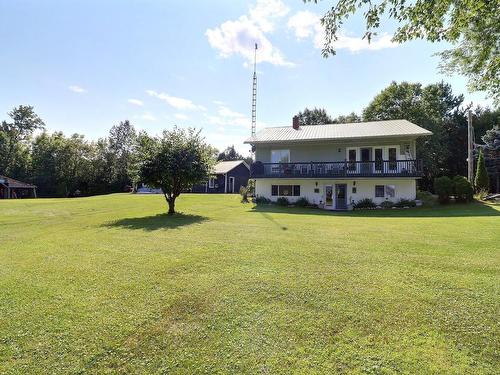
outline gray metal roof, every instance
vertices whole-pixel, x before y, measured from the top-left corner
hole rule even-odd
[[[383,137],[411,136],[413,137],[431,135],[431,132],[421,127],[406,120],[388,120],[386,121],[376,121],[355,123],[300,126],[298,130],[294,130],[292,126],[264,128],[254,136],[247,139],[244,143],[252,144],[263,143],[295,142],[306,141],[338,140]]]
[[[236,167],[241,164],[243,164],[249,169],[250,169],[247,163],[243,160],[236,160],[232,161],[222,161],[217,163],[214,167],[214,174],[222,174],[227,173]]]

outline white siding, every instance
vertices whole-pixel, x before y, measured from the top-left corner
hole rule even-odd
[[[373,178],[369,179],[343,180],[336,179],[332,180],[298,179],[256,179],[256,195],[265,197],[274,201],[278,198],[271,195],[271,185],[301,185],[301,196],[307,198],[311,203],[318,204],[325,201],[324,190],[325,185],[347,184],[347,203],[355,202],[365,198],[371,198],[375,203],[379,204],[386,200],[396,202],[402,198],[412,200],[416,198],[416,179],[396,179],[384,178],[378,179]],[[375,185],[395,185],[395,198],[375,198]],[[289,195],[288,199],[293,203],[298,197],[290,197]],[[356,193],[353,193],[353,187],[356,187]],[[319,189],[318,193],[313,192],[315,189]]]

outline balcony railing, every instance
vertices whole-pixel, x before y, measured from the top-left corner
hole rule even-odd
[[[341,178],[364,177],[421,177],[423,173],[423,165],[422,160],[379,160],[375,161],[353,161],[331,162],[301,162],[279,163],[268,163],[256,162],[251,165],[251,178]]]

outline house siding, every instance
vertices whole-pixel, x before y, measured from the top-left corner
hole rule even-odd
[[[227,193],[233,193],[229,191],[229,181],[230,177],[234,177],[234,193],[238,193],[241,186],[247,186],[248,181],[250,173],[248,168],[244,164],[240,164],[225,174],[218,174],[214,176],[216,180],[213,188],[209,188],[208,183],[198,184],[193,186],[191,191],[195,193],[226,193],[226,174],[227,176]]]
[[[383,178],[377,179],[373,178],[367,179],[347,180],[333,179],[335,180],[293,179],[256,179],[256,195],[276,201],[278,197],[271,195],[271,185],[300,185],[300,196],[288,196],[289,202],[295,202],[298,198],[303,197],[307,198],[313,204],[325,203],[325,186],[331,185],[335,188],[335,184],[347,184],[347,203],[355,202],[368,197],[378,204],[388,200],[395,202],[403,198],[412,200],[416,199],[416,179],[397,179]],[[383,197],[375,197],[375,185],[394,185],[395,189],[395,196],[390,198],[385,196]],[[355,194],[353,191],[354,186],[356,190]],[[316,188],[319,192],[314,192]]]

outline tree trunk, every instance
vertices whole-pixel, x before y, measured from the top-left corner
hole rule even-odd
[[[173,197],[169,197],[171,198],[167,200],[169,209],[168,210],[168,215],[172,215],[175,214],[175,197],[171,196]]]

